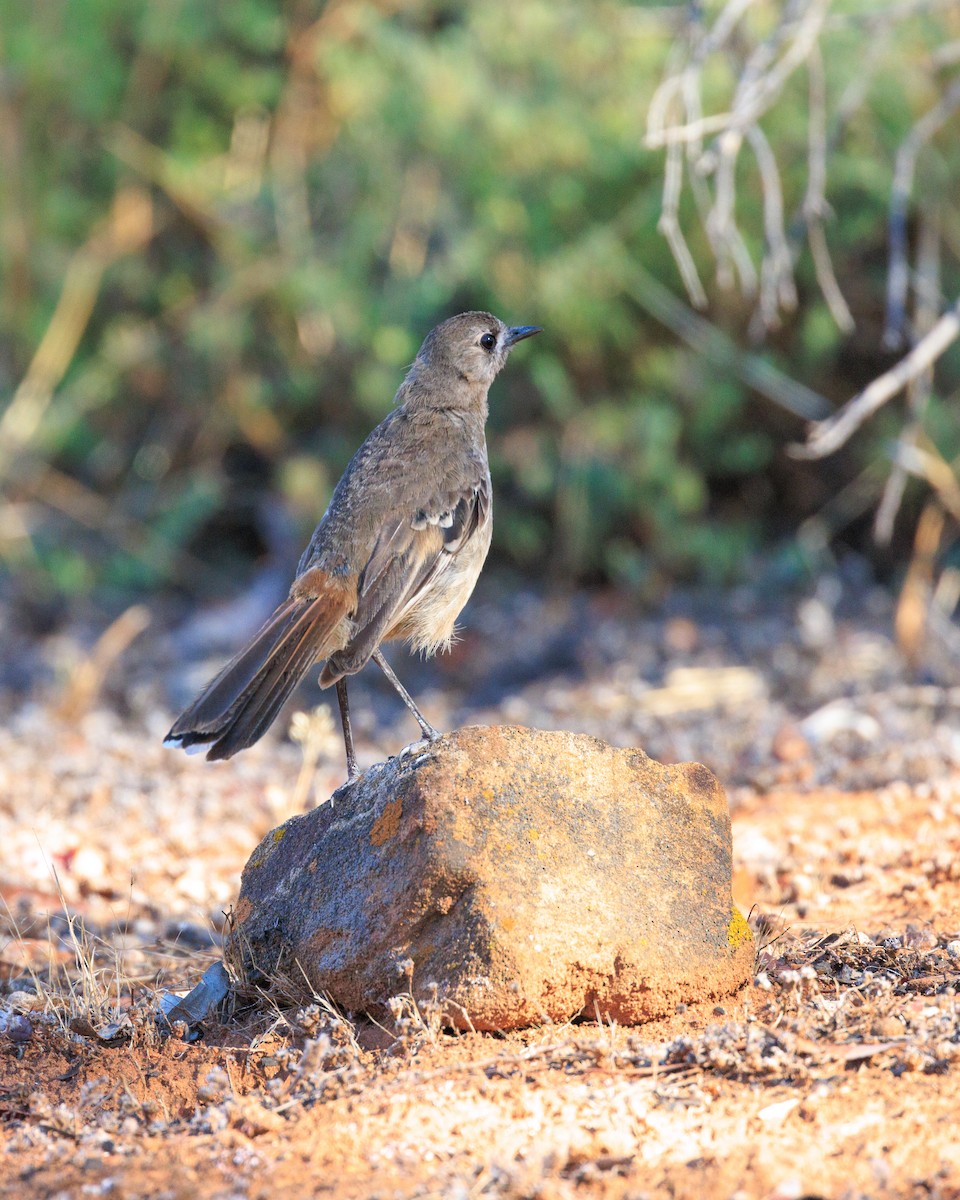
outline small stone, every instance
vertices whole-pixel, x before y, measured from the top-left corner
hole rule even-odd
[[[780,1181],[768,1195],[770,1200],[800,1200],[808,1192],[799,1178],[789,1177]]]
[[[582,1014],[629,1025],[671,1014],[679,1003],[725,998],[752,976],[754,952],[751,930],[731,901],[730,821],[727,800],[717,780],[700,764],[659,765],[638,750],[616,749],[587,736],[496,727],[463,729],[443,738],[419,759],[395,758],[341,789],[336,803],[293,818],[266,836],[247,864],[224,953],[241,979],[326,994],[343,1009],[383,1014],[398,992],[412,992],[419,1004],[441,1002],[452,1026],[506,1030]]]
[[[32,1023],[26,1016],[19,1014],[1,1015],[5,1017],[0,1023],[0,1032],[15,1043],[24,1043],[30,1040],[34,1032]]]
[[[773,739],[772,750],[775,757],[780,761],[786,763],[793,763],[809,758],[812,752],[810,744],[795,724],[784,724],[778,730]]]
[[[33,992],[19,990],[11,993],[6,1000],[6,1004],[16,1012],[23,1013],[42,1011],[44,1007],[44,999]]]
[[[828,703],[805,718],[800,724],[800,733],[813,742],[829,743],[841,733],[852,733],[868,743],[876,743],[882,736],[882,730],[877,720],[871,715],[857,709],[851,704],[843,700],[836,700]]]
[[[933,949],[938,945],[938,939],[936,933],[928,926],[919,926],[913,923],[909,923],[903,937],[904,945],[912,949]]]
[[[75,878],[94,891],[109,891],[111,886],[110,877],[104,855],[97,848],[90,846],[82,846],[74,854],[71,863],[71,870]]]
[[[834,640],[835,628],[833,615],[829,607],[820,598],[810,597],[800,602],[797,607],[796,622],[803,644],[810,649],[818,649],[827,646]]]
[[[770,1126],[781,1125],[789,1115],[800,1102],[798,1098],[791,1098],[770,1104],[760,1109],[757,1113],[758,1118]]]
[[[700,640],[700,631],[695,622],[686,617],[673,617],[665,623],[663,631],[664,644],[667,649],[677,654],[691,654],[697,647]]]
[[[889,1039],[905,1036],[906,1031],[904,1023],[894,1016],[889,1015],[876,1019],[871,1026],[871,1035],[878,1038]]]

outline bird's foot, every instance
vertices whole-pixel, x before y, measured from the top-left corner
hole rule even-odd
[[[442,737],[441,732],[429,726],[429,733],[425,728],[420,739],[402,748],[397,754],[397,758],[401,760],[410,757],[419,755],[430,750],[434,743]]]

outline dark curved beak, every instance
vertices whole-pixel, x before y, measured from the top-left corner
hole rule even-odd
[[[532,326],[522,326],[512,327],[508,329],[504,343],[505,348],[511,347],[519,341],[534,335],[542,331],[542,327]]]

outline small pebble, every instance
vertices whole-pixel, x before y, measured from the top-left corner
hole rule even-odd
[[[22,1013],[39,1011],[44,1008],[44,1000],[34,992],[22,991],[17,990],[11,993],[8,997],[6,1002],[8,1006],[16,1012]]]
[[[4,1021],[0,1022],[0,1034],[3,1034],[14,1043],[24,1043],[30,1040],[33,1034],[33,1025],[27,1017],[20,1014],[10,1014]]]
[[[771,749],[775,757],[781,762],[787,763],[796,762],[810,757],[811,753],[810,743],[806,739],[796,725],[788,723],[781,726],[774,736]]]

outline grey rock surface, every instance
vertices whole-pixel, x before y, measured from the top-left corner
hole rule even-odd
[[[246,865],[226,949],[227,960],[247,982],[307,995],[312,987],[345,1009],[381,1015],[390,998],[410,990],[421,1004],[439,996],[451,1025],[505,1030],[582,1014],[633,1024],[671,1013],[677,1004],[728,995],[753,975],[754,947],[749,927],[732,904],[730,823],[726,796],[714,776],[700,764],[661,765],[637,750],[612,748],[592,737],[511,727],[472,727],[447,735],[420,757],[390,760],[337,791],[330,802],[271,831]]]

